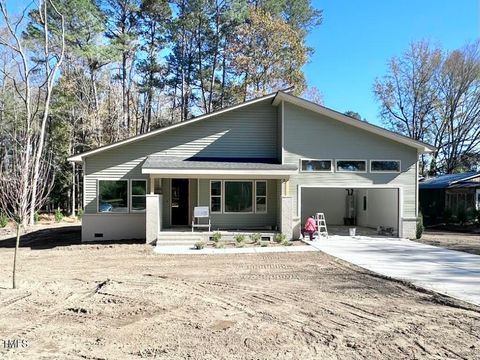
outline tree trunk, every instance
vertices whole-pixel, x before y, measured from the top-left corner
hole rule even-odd
[[[19,221],[17,221],[16,224],[16,243],[14,253],[13,267],[12,276],[12,288],[14,289],[18,288],[16,286],[16,271],[17,253],[19,248],[20,238],[20,229],[21,225]]]

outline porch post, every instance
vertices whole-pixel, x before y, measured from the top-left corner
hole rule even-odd
[[[286,180],[282,180],[281,209],[281,225],[280,230],[286,237],[289,240],[293,239],[293,200],[291,196],[289,196],[289,182],[287,178]]]
[[[146,243],[152,243],[158,240],[158,234],[161,229],[161,218],[162,214],[161,209],[162,199],[162,195],[152,194],[148,194],[146,197]]]

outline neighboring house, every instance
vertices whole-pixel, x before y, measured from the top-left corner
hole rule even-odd
[[[460,211],[468,211],[472,209],[480,210],[480,172],[464,172],[466,173],[444,175],[436,177],[422,179],[419,183],[420,207],[425,218],[427,224],[435,223],[437,219],[440,219],[445,210],[448,209],[455,215]]]
[[[82,221],[82,241],[103,239],[146,238],[147,242],[155,241],[160,231],[190,226],[194,206],[209,206],[211,213],[212,229],[273,230],[283,231],[290,239],[299,237],[301,224],[309,214],[324,211],[328,225],[342,225],[349,221],[366,227],[391,226],[399,236],[414,237],[418,209],[417,200],[418,155],[433,151],[433,147],[337,112],[284,92],[280,91],[269,95],[80,154],[73,156],[68,160],[83,165],[84,179],[84,213]]]

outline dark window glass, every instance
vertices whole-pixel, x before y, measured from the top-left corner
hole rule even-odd
[[[253,183],[250,181],[225,181],[225,212],[253,212]]]
[[[337,170],[337,171],[350,172],[362,172],[366,171],[366,161],[360,160],[338,160],[336,164]]]
[[[400,172],[400,162],[398,161],[392,161],[384,160],[380,161],[374,160],[376,161],[371,161],[371,171],[375,171],[396,172]]]
[[[301,170],[305,172],[309,172],[309,171],[313,172],[318,171],[331,171],[331,167],[332,163],[330,160],[302,160],[301,163]]]
[[[124,180],[110,181],[112,180],[99,180],[99,189],[98,194],[99,198],[98,205],[98,212],[112,212],[121,213],[128,212],[128,181]]]

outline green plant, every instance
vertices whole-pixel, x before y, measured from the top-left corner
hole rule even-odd
[[[36,225],[39,221],[40,217],[39,218],[39,213],[36,211],[34,214],[34,222]]]
[[[217,242],[215,242],[214,245],[215,248],[224,248],[225,246],[225,244],[223,242],[219,241]]]
[[[251,241],[251,242],[255,244],[260,242],[261,240],[261,234],[259,233],[254,233],[249,236]]]
[[[241,248],[245,247],[245,243],[243,242],[237,242],[235,245],[236,248]]]
[[[77,217],[80,221],[81,220],[84,214],[84,210],[82,209],[78,209],[77,213]]]
[[[4,213],[0,212],[0,228],[3,228],[7,226],[8,222],[8,218]]]
[[[286,235],[282,233],[276,233],[274,237],[274,241],[278,243],[283,243],[286,239]]]
[[[283,246],[292,246],[293,244],[293,242],[289,240],[286,239],[282,241],[281,244]]]
[[[263,247],[267,247],[269,244],[269,242],[267,241],[260,241],[260,246]]]
[[[216,243],[217,243],[221,240],[222,236],[223,235],[219,232],[215,232],[214,234],[213,232],[211,239]]]
[[[202,249],[205,247],[205,242],[203,241],[199,241],[194,244],[194,248],[197,250],[201,250]]]
[[[245,235],[241,234],[238,234],[234,236],[234,237],[236,244],[240,244],[244,242],[245,240]]]
[[[64,216],[61,210],[59,209],[61,208],[57,208],[55,211],[54,215],[55,221],[56,222],[58,223],[62,221]]]
[[[422,236],[424,229],[423,220],[423,216],[421,212],[419,212],[419,214],[417,218],[416,229],[416,239],[420,239]]]

